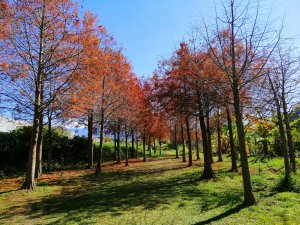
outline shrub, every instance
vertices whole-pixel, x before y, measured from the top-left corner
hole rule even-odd
[[[300,193],[300,177],[296,175],[293,174],[288,177],[284,175],[281,175],[275,184],[274,189],[275,191],[280,192],[293,192]]]

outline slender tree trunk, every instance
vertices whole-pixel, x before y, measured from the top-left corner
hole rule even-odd
[[[35,82],[35,93],[34,114],[32,132],[30,142],[29,155],[26,175],[25,180],[22,185],[20,189],[34,189],[35,185],[35,181],[34,179],[35,175],[36,161],[36,155],[38,138],[40,130],[41,117],[42,111],[43,90],[43,86],[44,60],[44,32],[45,18],[45,14],[46,6],[43,0],[43,6],[41,18],[41,23],[39,28],[40,32],[39,37],[39,48],[38,65],[37,74]]]
[[[181,131],[182,145],[182,150],[183,162],[186,162],[185,145],[184,135],[184,131],[183,124],[181,124]]]
[[[125,162],[125,166],[129,166],[128,159],[129,155],[128,144],[128,135],[127,130],[127,126],[125,123],[125,143],[126,155]]]
[[[222,149],[221,136],[221,132],[220,117],[219,110],[218,108],[217,115],[217,131],[218,147],[218,162],[223,162],[222,153]]]
[[[151,137],[149,133],[148,139],[149,141],[148,146],[149,156],[151,157],[152,156],[151,151]]]
[[[240,157],[241,155],[242,172],[244,192],[244,200],[243,205],[248,206],[255,204],[255,200],[252,187],[248,162],[248,158],[246,148],[245,136],[243,120],[241,109],[240,101],[239,84],[240,80],[236,71],[236,64],[235,41],[235,33],[234,28],[235,30],[234,10],[234,5],[233,7],[234,2],[231,2],[231,16],[232,20],[230,26],[231,24],[231,37],[230,35],[231,47],[232,81],[232,90],[233,94],[234,106],[236,121],[239,145]]]
[[[176,158],[179,158],[178,148],[177,139],[177,125],[175,125],[174,132],[174,142],[176,154]]]
[[[143,162],[146,162],[146,134],[144,129],[143,136]]]
[[[153,143],[154,150],[154,154],[156,154],[156,142],[155,137],[153,137],[153,141],[154,145]]]
[[[275,88],[272,80],[270,76],[270,74],[267,74],[269,81],[273,94],[275,102],[276,108],[279,131],[280,134],[281,148],[283,155],[284,159],[285,171],[285,177],[288,178],[289,178],[290,174],[290,165],[288,153],[287,148],[285,133],[284,129],[282,116],[280,106],[279,97],[278,99],[278,94]]]
[[[43,113],[41,113],[40,118],[39,131],[37,144],[37,148],[36,165],[35,178],[38,178],[42,176],[42,159],[43,141]]]
[[[38,177],[42,176],[42,160],[43,142],[43,112],[41,112],[40,115],[39,133],[38,135],[37,148],[36,165],[35,178],[40,178]],[[44,86],[43,75],[42,73],[41,86],[41,105],[43,104],[44,98],[43,94],[44,90]]]
[[[277,108],[277,117],[279,129],[281,143],[281,149],[283,153],[285,166],[285,173],[286,177],[289,177],[290,173],[290,166],[288,154],[286,144],[286,140],[284,128],[282,118],[281,112],[279,107],[281,106],[276,106]]]
[[[244,203],[242,204],[249,206],[255,204],[255,199],[253,193],[252,185],[250,176],[250,172],[248,162],[248,158],[246,149],[245,140],[244,126],[241,112],[240,107],[240,100],[238,87],[238,83],[235,84],[234,92],[234,104],[236,120],[237,132],[238,132],[239,148],[241,160],[242,170],[243,179],[244,193]]]
[[[267,156],[268,154],[268,143],[266,139],[265,140],[266,136],[264,134],[262,143],[263,145],[263,150],[264,156]]]
[[[291,129],[290,122],[288,117],[287,106],[285,98],[285,91],[283,86],[282,97],[283,113],[285,126],[286,128],[287,140],[289,152],[291,167],[292,165],[292,170],[295,174],[296,170],[296,167],[295,152],[293,144],[293,141]]]
[[[211,138],[210,123],[209,113],[209,109],[207,109],[206,112],[206,122],[207,138],[208,146],[210,161],[212,163],[214,162],[212,152],[212,143]]]
[[[234,172],[238,172],[237,163],[237,157],[235,149],[234,142],[233,132],[231,116],[228,108],[226,108],[227,118],[228,126],[229,136],[229,140],[231,151],[231,169],[230,171]]]
[[[204,157],[204,170],[202,175],[200,179],[208,179],[215,178],[215,175],[212,168],[210,159],[211,160],[208,144],[208,140],[206,127],[205,122],[204,114],[201,108],[199,111],[199,118],[201,130],[202,136],[203,151]]]
[[[198,124],[197,126],[198,122],[198,118],[196,116],[195,131],[196,145],[196,154],[197,160],[200,160],[199,143],[198,136]]]
[[[98,174],[99,176],[102,171],[102,167],[101,169],[102,165],[101,166],[102,162],[102,158],[103,148],[104,130],[104,110],[102,107],[101,111],[100,124],[100,135],[99,152],[97,162],[96,172],[97,176]]]
[[[187,131],[188,143],[188,153],[189,159],[188,166],[192,166],[193,165],[192,152],[191,136],[190,131],[189,119],[190,118],[186,117],[186,127]]]
[[[117,137],[116,132],[114,129],[113,136],[114,147],[115,159],[116,163],[117,161],[117,156],[118,158],[117,153]]]
[[[140,158],[139,157],[139,151],[138,153],[139,149],[139,142],[140,141],[136,140],[136,159]]]
[[[90,114],[88,117],[88,167],[89,169],[93,168],[93,119],[94,121],[93,116],[93,114]]]
[[[120,128],[120,123],[118,120],[117,133],[117,164],[120,164],[121,163],[120,148],[120,134],[121,126]]]
[[[161,141],[159,141],[159,145],[160,157],[162,154],[162,145]]]
[[[40,126],[42,114],[43,86],[44,61],[44,32],[45,8],[45,4],[43,1],[43,6],[41,18],[41,24],[39,28],[40,29],[39,40],[39,48],[38,65],[37,74],[35,82],[35,95],[34,112],[32,132],[30,142],[29,155],[26,175],[25,180],[22,185],[20,189],[34,189],[35,185],[35,180],[36,158],[39,133],[40,133]]]
[[[48,171],[51,172],[52,170],[52,146],[53,142],[52,137],[52,123],[51,116],[49,116],[48,119],[48,152],[47,156],[48,158],[47,163]]]
[[[40,120],[39,109],[35,109],[32,133],[30,143],[29,156],[27,168],[27,171],[24,183],[22,185],[21,189],[34,189],[35,187],[35,183],[34,179],[35,177],[36,157],[37,144],[38,140],[39,126]]]
[[[131,158],[134,158],[135,149],[134,144],[135,139],[134,135],[134,131],[132,128],[131,137],[132,137],[131,144]]]

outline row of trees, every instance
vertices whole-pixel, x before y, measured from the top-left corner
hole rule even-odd
[[[33,128],[31,137],[27,173],[22,188],[33,189],[35,185],[35,178],[42,175],[42,157],[43,149],[42,145],[43,127],[46,123],[48,127],[48,167],[51,171],[51,154],[53,122],[64,120],[73,122],[78,120],[88,126],[89,152],[89,167],[93,167],[93,135],[99,133],[100,143],[97,161],[96,173],[100,175],[102,157],[104,132],[115,134],[117,150],[117,162],[120,163],[120,133],[124,134],[126,142],[126,165],[128,165],[128,150],[127,143],[129,135],[133,140],[135,135],[143,136],[145,143],[146,136],[159,139],[164,138],[166,124],[161,116],[153,113],[152,106],[149,101],[149,85],[140,81],[132,71],[131,65],[118,47],[114,39],[90,12],[81,13],[78,8],[78,4],[70,0],[24,0],[20,1],[1,1],[1,27],[0,38],[1,83],[6,88],[1,90],[2,106],[15,111],[18,115],[32,119]]]
[[[245,134],[245,124],[252,118],[262,114],[264,119],[276,117],[276,123],[279,127],[281,148],[282,154],[284,158],[286,179],[289,179],[290,169],[295,173],[296,169],[295,155],[289,119],[289,114],[291,105],[289,101],[293,94],[297,84],[296,73],[299,68],[299,59],[293,56],[293,51],[282,42],[281,31],[271,30],[269,22],[261,23],[258,4],[255,11],[249,3],[231,0],[223,6],[222,16],[216,15],[215,22],[208,24],[203,19],[203,27],[196,27],[188,42],[182,42],[177,50],[170,59],[161,61],[159,68],[152,78],[154,93],[153,100],[159,108],[174,119],[175,131],[178,124],[182,131],[184,123],[187,131],[189,155],[189,166],[192,162],[190,130],[190,119],[197,116],[200,124],[204,157],[204,170],[202,174],[203,179],[215,178],[212,167],[211,120],[213,116],[217,118],[218,154],[221,162],[220,115],[226,116],[228,126],[231,151],[232,171],[237,171],[236,154],[238,149],[241,161],[244,191],[244,205],[251,205],[255,203],[248,164]],[[234,145],[232,123],[233,114],[236,127],[238,140],[237,145]]]
[[[112,134],[115,144],[116,162],[121,164],[120,149],[120,140],[124,138],[126,149],[125,166],[129,165],[129,139],[134,150],[134,141],[140,139],[143,143],[144,161],[146,161],[146,145],[170,136],[178,158],[178,143],[182,144],[184,162],[186,146],[188,150],[188,165],[192,166],[193,162],[192,143],[196,148],[196,158],[200,158],[199,141],[201,137],[204,159],[204,168],[201,179],[214,178],[212,150],[212,134],[216,133],[218,161],[222,161],[222,131],[227,125],[228,145],[231,151],[232,171],[238,171],[237,156],[239,152],[241,162],[244,192],[244,205],[251,205],[255,203],[248,164],[245,129],[251,127],[260,133],[266,154],[268,152],[267,133],[269,127],[267,121],[275,121],[279,129],[280,154],[284,157],[286,179],[296,170],[295,154],[289,116],[291,103],[298,81],[296,74],[299,68],[299,59],[293,56],[293,51],[282,42],[281,31],[271,30],[269,22],[261,23],[259,4],[254,8],[248,3],[231,0],[223,4],[222,12],[217,14],[214,22],[208,24],[204,19],[201,27],[195,28],[188,42],[183,42],[170,59],[162,60],[159,67],[150,80],[138,79],[133,72],[131,66],[114,39],[90,12],[80,13],[77,4],[70,0],[37,0],[7,1],[2,0],[0,14],[1,27],[0,36],[0,63],[1,84],[6,88],[1,91],[2,107],[12,108],[18,114],[32,119],[33,125],[26,178],[22,188],[31,189],[35,186],[34,179],[42,174],[42,149],[43,126],[48,125],[48,167],[51,171],[51,161],[52,123],[59,121],[80,122],[88,127],[88,144],[89,168],[93,168],[93,135],[98,134],[100,142],[97,157],[96,174],[100,174],[102,169],[103,148],[104,134]],[[255,120],[258,127],[252,127]]]

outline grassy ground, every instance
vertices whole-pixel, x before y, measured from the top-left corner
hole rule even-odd
[[[130,167],[105,163],[104,172],[100,177],[95,176],[92,170],[83,170],[83,169],[46,174],[38,180],[36,191],[15,190],[20,186],[22,179],[8,179],[0,181],[0,224],[113,224],[205,224],[297,224],[300,220],[300,194],[284,192],[276,193],[272,189],[282,169],[283,163],[281,159],[275,159],[262,163],[254,158],[249,158],[253,183],[258,204],[248,208],[240,209],[239,205],[242,201],[243,196],[241,174],[227,172],[231,166],[228,158],[225,162],[212,164],[218,178],[210,181],[199,181],[202,169],[201,163],[194,161],[194,167],[186,167],[187,163],[182,163],[180,159],[174,159],[170,152],[166,152],[164,157],[155,157],[146,163],[138,161],[130,161]]]

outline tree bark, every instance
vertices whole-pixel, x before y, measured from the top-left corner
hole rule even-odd
[[[175,125],[174,132],[174,142],[176,154],[176,157],[178,160],[179,156],[178,150],[177,137],[177,125]]]
[[[288,153],[287,148],[285,133],[284,129],[282,116],[280,106],[279,97],[278,99],[278,94],[275,88],[272,80],[270,76],[270,74],[267,74],[269,81],[273,94],[275,102],[277,115],[277,121],[279,129],[280,136],[281,148],[283,155],[284,159],[285,171],[285,177],[288,178],[289,178],[290,174],[290,165]]]
[[[294,173],[296,172],[296,167],[295,152],[293,144],[293,140],[292,135],[290,123],[288,116],[287,105],[285,97],[285,93],[284,84],[282,84],[282,97],[283,113],[285,126],[286,128],[287,140],[289,152],[291,166]]]
[[[251,181],[247,155],[245,139],[245,135],[244,128],[243,119],[241,111],[240,99],[239,86],[239,81],[240,83],[239,77],[236,71],[236,64],[235,41],[235,33],[234,28],[235,30],[234,9],[234,2],[231,2],[231,30],[231,34],[230,38],[231,44],[231,56],[232,78],[232,90],[233,94],[234,106],[236,121],[239,145],[240,157],[241,155],[242,172],[244,192],[244,200],[243,205],[248,206],[255,204],[255,200]]]
[[[263,150],[264,156],[267,156],[268,154],[268,143],[266,139],[265,138],[264,136],[263,139],[264,137],[263,141],[262,142],[263,146]]]
[[[52,117],[50,115],[48,118],[48,152],[47,156],[48,158],[47,163],[48,171],[51,172],[52,170],[52,147],[53,143],[52,134],[52,122],[51,118],[49,120],[49,117]]]
[[[132,128],[131,137],[132,137],[131,142],[131,158],[135,157],[134,156],[135,150],[134,143],[135,139],[134,135],[134,131]]]
[[[97,162],[96,173],[98,175],[100,175],[102,171],[102,164],[101,166],[102,162],[103,145],[104,133],[104,110],[105,109],[101,108],[100,125],[100,137],[99,150]]]
[[[162,144],[160,140],[159,141],[159,145],[160,157],[162,154]]]
[[[93,114],[90,114],[88,117],[88,167],[89,169],[93,168]]]
[[[39,28],[40,32],[39,37],[39,50],[38,65],[37,74],[35,82],[35,95],[34,112],[32,132],[30,142],[29,155],[27,167],[27,171],[25,179],[20,189],[35,189],[35,182],[34,177],[35,179],[36,159],[36,155],[38,138],[40,130],[40,126],[41,120],[40,122],[42,111],[42,97],[43,87],[42,82],[43,84],[44,60],[44,31],[45,9],[45,4],[43,1],[43,6],[41,20],[41,24]]]
[[[199,117],[200,125],[202,136],[203,151],[204,157],[204,169],[203,174],[202,174],[200,179],[208,179],[215,178],[215,175],[212,168],[210,159],[211,160],[208,144],[208,140],[206,127],[205,122],[204,114],[202,109],[199,109]]]
[[[183,162],[186,162],[185,145],[184,135],[184,131],[183,124],[181,124],[181,131],[182,145],[182,150]]]
[[[196,116],[195,131],[196,145],[196,154],[197,160],[200,160],[199,143],[198,136],[198,124],[197,126],[198,122],[198,118]]]
[[[40,118],[39,111],[38,107],[36,107],[34,115],[33,126],[31,138],[30,143],[29,156],[27,168],[27,171],[24,183],[22,184],[21,189],[34,189],[35,187],[35,179],[34,181],[35,176],[36,158],[36,154],[38,138],[39,128]]]
[[[189,119],[190,118],[186,117],[186,127],[187,131],[188,143],[187,142],[188,146],[188,153],[189,159],[188,166],[192,166],[193,165],[192,152],[191,136],[190,131]]]
[[[36,165],[35,178],[38,178],[42,176],[42,160],[43,142],[43,113],[41,113],[40,118],[39,131],[37,144],[37,148]]]
[[[128,135],[127,130],[127,126],[125,123],[125,145],[126,155],[125,162],[125,166],[129,166],[128,159],[129,155],[128,144]]]
[[[116,130],[114,130],[113,133],[113,138],[114,146],[115,160],[117,163],[117,157],[118,159],[117,153],[118,155],[117,150],[117,139]]]
[[[217,131],[218,147],[218,162],[223,162],[222,153],[222,149],[221,134],[220,116],[219,110],[218,108],[217,115]]]
[[[139,157],[139,151],[138,153],[139,149],[139,142],[140,141],[136,140],[136,159],[140,158]]]
[[[239,96],[238,83],[236,82],[234,86],[234,106],[236,119],[236,123],[238,135],[239,144],[239,148],[241,160],[242,170],[243,181],[244,191],[244,200],[243,204],[249,206],[255,204],[255,199],[253,194],[253,190],[251,181],[249,167],[248,162],[248,158],[246,149],[245,140],[244,126],[241,112],[240,107],[240,101]]]
[[[210,123],[209,113],[209,109],[207,109],[206,112],[206,122],[207,138],[208,146],[210,161],[212,163],[214,162],[212,152],[212,145],[211,138]]]
[[[149,141],[148,146],[149,156],[151,157],[152,156],[151,149],[151,137],[149,133],[148,140]]]
[[[230,113],[228,108],[226,108],[227,119],[228,125],[229,136],[229,140],[231,152],[231,169],[230,171],[234,172],[238,172],[237,163],[237,155],[235,149],[233,133],[232,122]]]
[[[144,162],[148,161],[146,159],[146,134],[144,129],[143,138],[143,162]]]
[[[120,134],[121,126],[120,128],[120,123],[118,120],[117,133],[117,164],[120,164],[121,163],[120,148]]]

